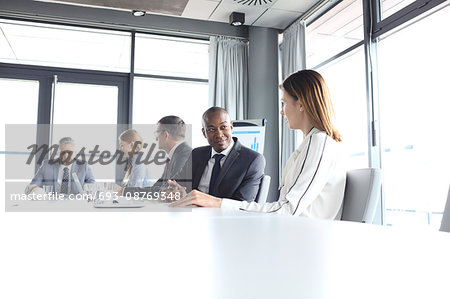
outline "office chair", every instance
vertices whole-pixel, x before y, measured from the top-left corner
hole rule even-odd
[[[261,181],[259,190],[256,198],[256,202],[261,203],[265,203],[267,199],[269,189],[271,178],[269,175],[264,175],[264,176]]]
[[[366,168],[347,171],[347,175],[344,199],[343,204],[343,211],[341,220],[368,223],[372,223],[375,215],[377,205],[380,197],[381,177],[381,170],[373,168]]]
[[[450,232],[450,186],[447,198],[446,204],[443,215],[441,223],[440,231]]]

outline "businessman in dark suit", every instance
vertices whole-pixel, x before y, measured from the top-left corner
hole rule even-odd
[[[84,190],[79,190],[77,185],[74,180],[73,174],[76,174],[82,188],[85,183],[94,183],[95,181],[92,171],[87,162],[82,160],[75,160],[76,155],[75,142],[71,137],[64,137],[59,142],[59,158],[55,160],[48,160],[43,162],[29,185],[25,188],[25,193],[28,194],[41,188],[45,185],[49,185],[53,186],[55,192],[66,194],[77,194],[82,192]]]
[[[209,146],[200,147],[193,150],[190,159],[182,170],[170,184],[173,191],[180,192],[185,197],[174,205],[180,206],[189,205],[198,200],[220,203],[222,198],[226,198],[243,201],[254,201],[258,192],[261,180],[264,174],[265,160],[262,155],[242,145],[237,138],[231,136],[233,129],[233,125],[226,110],[218,107],[211,107],[203,115],[203,126],[202,130],[204,137],[208,139]],[[186,181],[192,183],[186,185]]]
[[[186,126],[184,122],[180,117],[171,115],[172,116],[166,116],[160,119],[157,124],[157,129],[155,133],[158,143],[158,147],[167,153],[167,158],[163,173],[161,177],[153,186],[144,188],[128,187],[118,192],[126,195],[128,194],[132,196],[138,191],[140,196],[147,196],[148,192],[158,192],[168,187],[167,180],[172,178],[182,169],[189,157],[192,150],[191,146],[184,141],[186,132]]]

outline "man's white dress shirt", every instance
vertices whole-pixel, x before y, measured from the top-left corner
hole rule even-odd
[[[215,162],[214,155],[218,154],[222,154],[225,156],[220,160],[220,164],[222,168],[226,160],[228,156],[228,155],[232,149],[234,144],[234,141],[231,137],[231,141],[228,147],[220,153],[215,151],[211,146],[211,155],[207,165],[205,168],[200,181],[199,183],[198,190],[205,193],[209,193],[209,184],[211,179],[213,167]]]

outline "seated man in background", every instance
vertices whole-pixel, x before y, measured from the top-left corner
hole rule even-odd
[[[83,187],[85,183],[94,183],[95,180],[91,169],[86,161],[78,160],[74,160],[76,153],[74,141],[71,137],[64,137],[59,142],[59,158],[55,160],[45,160],[24,192],[29,195],[35,188],[43,188],[43,185],[53,185],[53,191],[64,194],[77,194],[82,192],[74,181],[73,173],[76,173],[82,187]]]
[[[190,192],[189,196],[194,196],[200,198],[218,197],[250,202],[255,200],[259,190],[261,180],[264,174],[265,160],[262,155],[242,145],[236,137],[232,137],[233,125],[227,111],[219,107],[212,107],[203,113],[202,121],[203,125],[202,132],[210,145],[193,149],[191,157],[178,175],[174,179],[178,182],[170,181],[171,191],[177,192],[181,192],[181,196],[186,195],[186,192]]]
[[[133,196],[137,191],[141,197],[145,197],[150,192],[158,192],[162,189],[166,189],[168,187],[167,183],[168,179],[174,177],[181,169],[188,159],[192,149],[191,146],[184,141],[186,132],[186,126],[183,120],[177,116],[165,116],[158,121],[157,126],[157,130],[155,134],[158,144],[159,149],[163,149],[167,153],[167,157],[163,175],[153,186],[145,188],[136,188],[128,187],[116,190],[120,194],[126,195],[129,194]]]

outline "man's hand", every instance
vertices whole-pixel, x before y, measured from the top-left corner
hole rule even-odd
[[[26,195],[28,195],[36,188],[40,186],[34,184],[32,185],[30,185],[26,193]]]
[[[173,207],[183,207],[191,205],[194,205],[204,207],[209,207],[220,208],[221,206],[222,198],[215,197],[197,190],[193,190],[188,194],[180,200],[168,206]]]
[[[123,190],[125,189],[121,186],[117,184],[115,184],[114,187],[114,192],[118,192],[117,193],[118,196],[122,196],[123,194]]]
[[[186,196],[187,195],[186,188],[186,187],[180,185],[174,180],[168,180],[169,187],[165,191],[168,193],[172,193],[174,196],[174,194],[179,193],[180,197],[179,197],[180,199]],[[175,198],[175,196],[171,197],[174,198]]]

